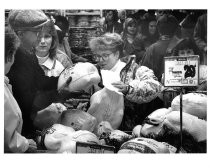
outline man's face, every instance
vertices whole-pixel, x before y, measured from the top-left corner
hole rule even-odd
[[[33,49],[31,48],[34,48],[36,44],[38,36],[38,33],[40,32],[32,31],[21,31],[23,32],[19,32],[18,35],[20,39],[21,43],[21,46],[25,49],[29,51]]]
[[[114,12],[110,11],[106,14],[106,20],[108,21],[112,21],[114,16],[113,17],[113,13]]]

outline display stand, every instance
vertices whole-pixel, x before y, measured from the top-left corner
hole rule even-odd
[[[164,60],[164,86],[167,87],[179,87],[180,89],[180,137],[180,142],[178,147],[176,153],[182,153],[184,152],[183,147],[183,132],[182,128],[183,124],[183,112],[182,108],[183,106],[182,102],[183,94],[183,89],[184,87],[188,87],[197,86],[199,83],[199,56],[195,55],[193,56],[177,56],[165,57]]]

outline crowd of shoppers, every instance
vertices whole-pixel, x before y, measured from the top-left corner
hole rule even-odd
[[[90,48],[94,55],[94,59],[102,74],[101,78],[103,79],[103,70],[113,71],[119,77],[119,81],[111,84],[115,87],[124,95],[125,105],[125,111],[122,123],[119,129],[126,131],[130,131],[136,125],[141,124],[146,117],[156,109],[164,107],[163,99],[161,95],[163,90],[162,78],[164,71],[164,56],[199,55],[201,65],[207,65],[207,15],[204,11],[196,20],[192,20],[192,13],[187,13],[185,17],[181,18],[169,10],[164,10],[132,13],[127,10],[103,10],[103,16],[100,21],[101,33],[99,37],[92,38],[89,42]],[[8,17],[8,25],[5,29],[5,81],[4,104],[5,108],[4,115],[4,146],[5,152],[24,152],[36,149],[36,144],[34,140],[37,130],[42,130],[46,122],[42,116],[53,116],[61,113],[64,108],[64,104],[62,104],[63,97],[57,91],[58,78],[65,68],[73,67],[75,63],[82,62],[88,62],[88,59],[78,56],[72,52],[68,37],[69,31],[69,21],[63,16],[54,16],[53,20],[51,16],[47,16],[42,10],[11,10]]]

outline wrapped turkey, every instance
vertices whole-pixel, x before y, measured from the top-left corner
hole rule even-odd
[[[118,94],[117,92],[110,90],[105,87],[105,88],[102,89],[98,91],[91,96],[90,102],[90,106],[87,112],[96,118],[97,122],[97,126],[101,121],[108,121],[111,125],[113,129],[117,129],[120,125],[121,124],[124,113],[124,98],[122,94]],[[94,131],[97,132],[97,130]]]
[[[58,122],[60,124],[74,128],[75,131],[82,130],[87,130],[91,132],[94,130],[96,123],[96,118],[86,112],[82,111],[83,110],[73,109],[69,109],[71,110],[64,111],[61,115]]]
[[[161,115],[163,116],[155,115],[153,111],[153,113],[145,119],[144,123],[142,126],[141,131],[140,133],[142,137],[151,138],[161,142],[166,142],[173,146],[178,147],[180,142],[180,112],[178,111],[172,111],[172,112],[165,114]],[[183,123],[182,127],[183,133],[183,146],[185,151],[194,153],[199,152],[199,153],[205,151],[205,148],[201,149],[197,149],[199,148],[199,143],[202,142],[206,143],[205,142],[207,138],[206,134],[207,124],[205,120],[202,120],[197,117],[184,112],[183,113]]]
[[[111,125],[108,121],[103,121],[99,123],[97,129],[97,133],[98,137],[101,137],[98,139],[103,139],[105,141],[105,145],[114,146],[116,151],[118,151],[121,145],[125,142],[131,139],[132,138],[134,137],[122,131],[118,130],[114,130]]]
[[[182,104],[183,112],[196,116],[199,118],[207,120],[207,96],[205,94],[193,93],[187,93],[189,94],[184,94],[182,100]],[[180,109],[180,96],[176,96],[173,100],[171,104],[171,107],[173,111],[179,111]]]
[[[89,63],[88,62],[84,63],[79,62],[72,67],[69,67],[67,68],[60,74],[58,82],[58,89],[59,91],[66,90],[70,92],[83,91],[87,91],[92,85],[97,84],[99,83],[101,79],[100,77],[97,69],[93,64]]]
[[[88,131],[84,130],[75,131],[73,128],[61,125],[62,124],[54,124],[53,126],[46,130],[44,136],[42,136],[42,140],[43,144],[48,151],[51,151],[57,153],[76,153],[76,142],[84,142],[88,143],[99,144],[99,141],[96,135]]]
[[[199,83],[203,83],[202,82],[207,80],[207,65],[200,65],[199,68]]]
[[[162,143],[157,141],[153,139],[145,138],[134,138],[136,139],[132,139],[122,144],[118,153],[134,153],[138,154],[143,153],[170,153],[169,149]]]

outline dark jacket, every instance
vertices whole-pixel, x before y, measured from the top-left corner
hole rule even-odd
[[[161,81],[162,74],[164,73],[164,57],[170,55],[167,55],[167,50],[172,41],[175,43],[179,40],[178,39],[175,35],[173,38],[167,39],[164,40],[160,38],[157,42],[153,44],[149,47],[147,49],[145,53],[144,57],[142,61],[142,65],[147,67],[153,70],[155,75],[158,79],[158,81]]]
[[[58,77],[49,77],[45,76],[44,72],[38,63],[37,57],[34,55],[29,54],[19,49],[18,50],[15,55],[15,59],[14,63],[11,68],[9,74],[8,72],[8,77],[13,88],[12,88],[14,96],[18,103],[22,112],[23,118],[23,127],[22,134],[27,137],[29,134],[33,133],[34,129],[31,116],[33,116],[32,111],[34,100],[36,96],[40,93],[44,93],[46,92],[47,94],[51,93],[51,96],[57,94],[57,85]],[[48,100],[47,103],[36,108],[36,111],[46,107],[50,104],[52,100]],[[44,100],[40,100],[41,103]],[[46,102],[46,98],[44,101]]]
[[[203,50],[206,47],[207,43],[207,14],[203,14],[205,15],[201,15],[198,19],[198,20],[194,29],[194,37],[195,41],[199,48],[199,49]]]
[[[145,52],[145,49],[144,48],[142,38],[141,40],[140,36],[137,35],[134,40],[132,44],[128,42],[127,37],[126,39],[126,35],[124,38],[122,33],[122,35],[124,45],[123,43],[123,54],[124,58],[123,56],[122,61],[126,62],[129,61],[125,58],[127,57],[134,54],[136,57],[136,62],[139,63],[142,59]]]

